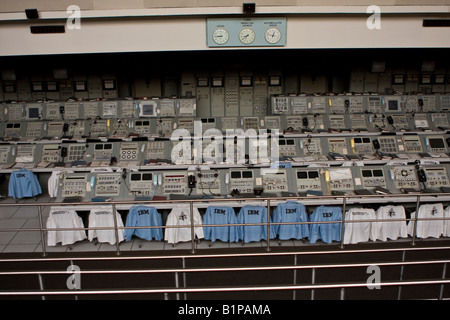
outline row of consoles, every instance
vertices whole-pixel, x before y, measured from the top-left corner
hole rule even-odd
[[[197,140],[192,138],[182,139],[141,139],[125,141],[115,141],[96,139],[86,140],[82,142],[74,140],[50,141],[42,141],[30,143],[0,143],[0,167],[3,172],[19,168],[36,169],[43,171],[51,171],[55,168],[74,168],[87,171],[97,167],[122,167],[148,170],[164,164],[171,170],[177,165],[207,164],[214,167],[222,167],[233,165],[268,165],[276,161],[288,162],[294,166],[310,164],[320,162],[332,165],[342,164],[346,162],[380,163],[395,160],[413,163],[419,160],[428,160],[438,162],[450,162],[450,134],[436,133],[408,134],[380,134],[374,135],[323,134],[292,136],[274,136],[262,135],[254,137],[235,136],[218,139],[205,138]]]
[[[226,198],[239,198],[312,196],[329,195],[335,196],[344,195],[386,195],[423,194],[448,193],[450,189],[449,171],[450,164],[416,165],[382,165],[323,167],[305,167],[299,168],[289,167],[273,169],[264,168],[215,169],[199,166],[184,170],[143,171],[111,170],[100,172],[63,172],[59,174],[57,199],[63,202],[94,201],[163,200]]]
[[[4,140],[21,141],[46,140],[66,138],[125,138],[138,136],[143,137],[170,137],[175,129],[185,129],[191,134],[200,129],[202,133],[211,129],[224,133],[228,130],[244,130],[255,129],[277,130],[284,133],[307,133],[352,131],[373,132],[387,131],[394,132],[403,132],[435,130],[441,131],[449,128],[450,95],[394,95],[390,96],[370,95],[310,96],[283,96],[279,95],[270,97],[270,112],[263,115],[213,115],[209,117],[203,117],[197,111],[197,98],[162,98],[142,100],[114,100],[74,102],[6,103],[0,105],[0,129]]]

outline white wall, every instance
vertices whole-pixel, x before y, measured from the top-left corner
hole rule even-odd
[[[81,20],[81,30],[66,30],[66,34],[30,34],[30,21],[14,22],[3,22],[0,31],[0,55],[23,55],[114,52],[172,51],[195,50],[218,50],[206,47],[206,18],[198,16],[188,16],[184,17],[161,17],[118,19],[89,19]],[[366,26],[368,15],[327,15],[293,15],[287,17],[287,44],[284,48],[288,49],[309,48],[369,48],[450,47],[450,28],[422,28],[422,20],[427,15],[381,15],[381,30],[369,30]],[[32,24],[52,24],[51,21],[40,20]],[[66,24],[63,19],[55,24]]]
[[[163,8],[190,8],[213,7],[241,7],[243,2],[252,2],[256,4],[257,8],[267,6],[366,6],[374,4],[381,6],[437,6],[450,5],[450,0],[349,0],[252,0],[250,1],[244,0],[148,0],[78,0],[0,0],[0,12],[22,12],[28,8],[35,8],[41,11],[65,10],[70,5],[76,4],[83,10],[101,10],[124,9]]]

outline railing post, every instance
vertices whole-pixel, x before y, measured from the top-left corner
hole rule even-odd
[[[442,280],[444,280],[446,276],[447,263],[444,263],[443,267],[442,276]],[[440,293],[438,299],[441,300],[443,299],[444,288],[444,284],[441,284],[440,291]]]
[[[195,241],[194,218],[194,211],[193,200],[189,201],[190,206],[190,210],[191,228],[191,243],[192,247],[191,251],[194,255],[196,250],[195,245]]]
[[[297,270],[295,269],[292,271],[294,272],[293,275],[293,285],[295,286],[297,283]],[[294,257],[294,266],[297,266],[297,254],[295,254]],[[293,300],[296,300],[296,291],[294,288],[293,293]]]
[[[267,199],[267,246],[266,251],[270,251],[270,199]]]
[[[42,256],[44,257],[47,255],[46,250],[45,238],[44,233],[44,226],[42,214],[42,206],[40,205],[38,205],[38,214],[40,227],[40,231],[42,248]]]
[[[344,247],[344,242],[345,226],[345,222],[346,204],[346,198],[344,195],[343,200],[342,218],[341,231],[341,239],[340,248],[343,249]]]
[[[176,272],[174,273],[175,279],[175,286],[178,290],[179,287],[179,283],[178,272]],[[176,299],[177,301],[180,300],[180,296],[179,298],[180,293],[178,291],[176,294]],[[166,297],[165,295],[165,300],[169,300]]]
[[[404,268],[404,264],[401,265],[400,273],[400,277],[399,281],[402,281],[403,279]],[[400,300],[401,296],[402,286],[400,286],[399,285],[398,290],[397,300]],[[403,249],[402,256],[402,263],[405,262],[406,251],[404,250]]]
[[[416,246],[415,245],[417,230],[417,221],[419,212],[420,202],[420,197],[421,196],[417,195],[416,200],[416,208],[415,215],[414,219],[409,223],[413,222],[414,224],[412,240],[412,246]]]
[[[183,288],[186,288],[187,281],[186,280],[186,272],[183,272]],[[186,264],[185,259],[186,258],[182,257],[182,268],[184,269],[186,268]],[[184,292],[184,296],[183,294],[184,300],[187,300],[187,292]]]
[[[41,274],[38,274],[38,279],[41,292],[42,291],[44,291],[45,290],[43,282],[43,279]],[[46,300],[45,296],[43,295],[42,294],[41,300]]]
[[[116,255],[120,255],[119,237],[118,231],[117,216],[116,211],[116,207],[114,203],[112,205],[112,210],[114,225],[115,234],[116,246]]]
[[[340,295],[340,300],[345,300],[345,288],[341,288]]]

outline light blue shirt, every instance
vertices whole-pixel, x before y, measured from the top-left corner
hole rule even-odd
[[[205,213],[203,220],[204,238],[213,242],[219,240],[226,242],[239,242],[238,226],[206,226],[208,225],[233,224],[237,224],[237,218],[235,213],[232,207],[208,207]]]
[[[42,189],[36,176],[33,172],[23,168],[21,170],[15,171],[11,173],[10,178],[8,190],[8,195],[14,198],[20,199],[26,197],[33,197],[38,195],[42,193]]]
[[[259,206],[252,206],[248,205],[241,208],[238,214],[237,220],[239,224],[244,223],[244,224],[261,223],[267,223],[267,208]],[[239,226],[239,238],[245,242],[243,243],[247,243],[255,241],[266,240],[267,238],[267,224],[262,225],[252,226]],[[273,239],[275,234],[271,224],[270,233],[270,238]]]
[[[275,223],[287,223],[304,222],[308,222],[308,218],[305,207],[303,204],[293,201],[289,201],[285,203],[280,203],[275,209],[273,213],[273,222],[274,222],[273,228],[275,233],[280,240],[298,239],[309,238],[309,224],[302,224],[276,225]]]
[[[319,239],[326,243],[330,243],[333,241],[341,241],[341,227],[342,223],[316,223],[310,225],[310,237],[309,239],[311,243],[315,243]],[[318,206],[310,216],[310,222],[342,221],[342,211],[340,207],[322,206]]]
[[[153,227],[162,226],[162,220],[161,215],[154,207],[142,206],[134,206],[130,208],[126,221],[126,227]],[[163,238],[163,233],[161,228],[140,228],[136,229],[125,229],[124,235],[125,241],[130,241],[133,235],[142,239],[149,240],[156,239],[154,240],[161,241]]]

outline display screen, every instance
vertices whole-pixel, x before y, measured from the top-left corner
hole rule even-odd
[[[242,177],[245,178],[253,178],[253,174],[252,171],[245,171],[243,172],[242,173]]]
[[[429,139],[429,143],[430,147],[434,149],[438,149],[445,148],[444,142],[443,139],[439,138],[440,139],[433,138],[435,139]]]
[[[142,176],[142,180],[147,181],[151,181],[153,179],[153,175],[150,173],[144,173]]]
[[[297,178],[300,179],[307,179],[307,172],[303,171],[299,171],[298,173],[297,171]]]
[[[141,179],[141,175],[140,173],[138,174],[131,174],[130,180],[133,181],[140,181]]]
[[[231,178],[233,179],[237,179],[241,178],[241,172],[239,171],[232,171],[231,174]]]
[[[309,171],[308,173],[309,179],[315,179],[319,177],[319,172],[317,171]]]
[[[362,176],[365,177],[372,177],[372,171],[370,170],[362,170]]]
[[[29,108],[29,118],[31,119],[35,119],[39,118],[39,108]]]
[[[398,109],[398,101],[394,100],[390,100],[388,103],[388,109],[391,111],[397,111]]]
[[[146,115],[153,115],[154,113],[154,106],[152,105],[143,105],[143,114]]]

